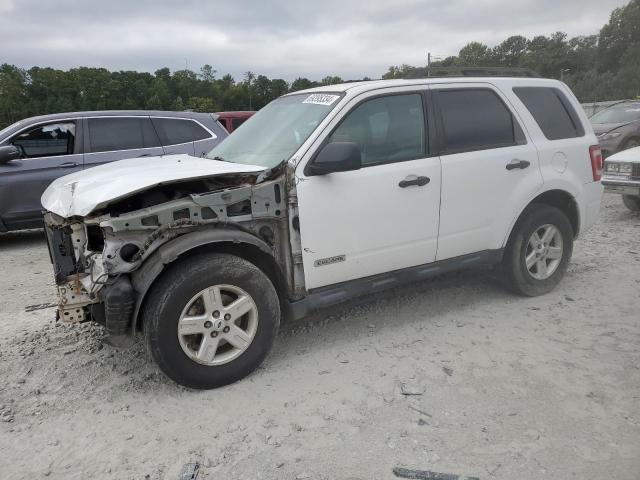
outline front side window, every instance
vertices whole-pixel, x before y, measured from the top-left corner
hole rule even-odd
[[[231,162],[271,168],[290,158],[307,139],[334,107],[340,103],[341,94],[332,93],[307,93],[286,95],[271,102],[246,121],[240,129],[228,137],[207,154],[207,158],[216,158]]]
[[[346,116],[329,138],[329,143],[336,142],[353,142],[358,144],[360,148],[363,166],[396,162],[425,157],[426,135],[422,98],[421,94],[403,94],[383,97],[366,101],[358,106]]]
[[[146,117],[104,117],[102,118],[89,118],[88,120],[90,147],[92,153],[156,147],[160,146],[157,136],[154,131],[149,119]]]
[[[42,125],[27,130],[15,136],[10,142],[20,150],[25,158],[33,158],[66,155],[73,154],[74,150],[76,133],[76,126],[75,122],[61,122]]]
[[[584,130],[580,121],[574,109],[564,94],[558,88],[544,87],[514,87],[513,91],[529,111],[548,140],[555,140],[579,137],[584,136]]]
[[[152,118],[153,124],[157,131],[161,141],[164,146],[176,145],[210,138],[211,134],[206,131],[202,126],[192,120],[172,118]]]
[[[444,141],[444,150],[448,153],[453,153],[503,147],[526,143],[523,132],[509,110],[500,98],[490,89],[470,89],[439,90],[437,95],[442,121]]]

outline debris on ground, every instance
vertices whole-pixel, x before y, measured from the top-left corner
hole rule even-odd
[[[204,480],[203,471],[197,461],[193,463],[188,463],[183,466],[178,478],[178,480]]]
[[[440,473],[427,470],[415,470],[399,467],[395,467],[393,470],[394,475],[400,478],[418,480],[479,480],[479,477],[471,477],[456,475],[457,474]]]

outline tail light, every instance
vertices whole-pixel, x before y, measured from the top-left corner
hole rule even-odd
[[[603,170],[603,158],[600,146],[598,145],[589,146],[589,150],[591,162],[593,177],[593,181],[600,181],[602,176]]]

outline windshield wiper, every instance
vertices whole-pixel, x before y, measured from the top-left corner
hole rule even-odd
[[[220,156],[213,156],[215,157],[210,157],[211,159],[224,162],[228,162],[229,164],[229,161]]]

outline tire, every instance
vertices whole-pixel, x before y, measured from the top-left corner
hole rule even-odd
[[[624,205],[630,210],[634,212],[636,212],[640,211],[640,196],[628,195],[623,195],[622,198]]]
[[[263,271],[251,263],[237,256],[222,253],[197,255],[175,263],[154,284],[146,300],[142,319],[146,344],[153,359],[166,376],[183,386],[196,389],[208,389],[220,387],[240,380],[256,369],[266,357],[276,337],[280,321],[280,306],[278,296],[273,284]],[[243,302],[240,307],[229,308],[233,302],[239,305]],[[242,330],[244,335],[231,335]],[[246,308],[251,309],[246,313],[242,313]],[[230,319],[225,322],[228,312]]]
[[[503,283],[507,289],[524,296],[536,296],[545,294],[553,290],[565,274],[570,259],[572,255],[574,232],[570,222],[566,215],[557,208],[543,204],[533,204],[525,210],[514,227],[505,250],[501,266]],[[535,242],[533,234],[537,232],[539,240],[541,235],[547,232],[558,233],[540,247],[541,241],[536,250],[531,247],[531,242]],[[531,258],[535,263],[527,268],[527,258]],[[544,261],[546,268],[541,266]],[[534,256],[539,251],[539,257]],[[549,229],[549,225],[556,230]]]

